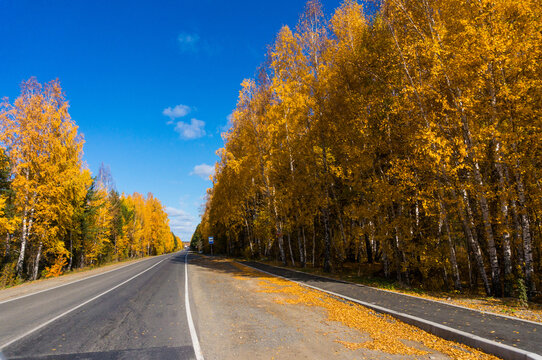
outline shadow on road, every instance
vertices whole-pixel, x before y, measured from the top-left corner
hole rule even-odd
[[[251,267],[255,268],[285,277],[289,280],[303,282],[309,279],[315,283],[321,282],[324,283],[349,284],[349,282],[316,276],[309,274],[271,266],[259,262],[243,261],[238,261],[238,263],[250,266],[242,270],[238,268],[232,263],[234,260],[218,257],[196,254],[192,253],[188,255],[188,261],[190,265],[211,269],[214,271],[218,271],[236,276],[256,278],[274,278],[275,276],[249,268]],[[184,255],[180,257],[171,258],[171,261],[184,263]]]
[[[386,291],[382,291],[374,288],[310,274],[294,271],[257,262],[241,261],[242,263],[278,276],[344,296],[410,316],[436,323],[451,328],[510,346],[542,355],[542,351],[539,345],[542,341],[542,324],[525,322],[519,319],[509,318],[429,300]],[[270,278],[273,276],[248,268],[246,272],[239,269],[229,260],[217,257],[211,257],[189,254],[189,264],[244,277]]]

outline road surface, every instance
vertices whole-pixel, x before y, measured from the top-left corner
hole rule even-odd
[[[185,306],[185,252],[150,258],[107,273],[43,292],[6,302],[0,304],[0,345],[5,356],[9,359],[70,359],[74,358],[95,359],[191,359],[195,357]]]
[[[60,286],[53,280],[51,288],[44,290],[46,284],[39,284],[41,292],[33,293],[21,288],[22,297],[14,298],[10,288],[10,300],[0,300],[0,347],[7,359],[226,359],[410,359],[448,359],[471,354],[473,358],[490,359],[494,358],[440,339],[388,317],[384,317],[358,305],[327,297],[323,293],[309,291],[291,282],[269,277],[229,260],[188,254],[183,252],[150,258],[102,273],[88,272],[88,276]]]
[[[542,356],[542,324],[515,318],[491,314],[421,298],[388,291],[384,291],[370,287],[300,272],[256,262],[244,261],[245,264],[266,272],[350,298],[359,300],[388,309],[430,321],[519,349],[537,354]]]

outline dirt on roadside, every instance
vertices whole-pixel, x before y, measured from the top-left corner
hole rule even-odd
[[[496,358],[463,345],[444,340],[382,314],[378,314],[357,304],[351,303],[279,278],[271,277],[229,260],[204,257],[199,257],[189,262],[190,289],[195,303],[191,306],[195,316],[199,339],[206,359],[371,359],[494,359]]]

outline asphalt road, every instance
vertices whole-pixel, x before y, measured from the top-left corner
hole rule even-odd
[[[177,253],[155,257],[67,285],[10,301],[0,303],[0,347],[5,357],[12,359],[196,359],[185,306],[185,251]]]
[[[244,263],[260,270],[321,289],[371,304],[433,322],[487,339],[537,354],[542,355],[542,324],[526,321],[519,319],[490,314],[416,297],[380,290],[370,287],[350,283],[268,265],[262,263],[245,261]]]
[[[362,343],[371,339],[366,334],[336,321],[329,321],[326,310],[313,306],[290,305],[287,301],[292,295],[269,292],[260,276],[240,269],[227,260],[199,256],[195,254],[188,256],[189,266],[184,262],[188,255],[184,252],[145,259],[110,271],[93,275],[89,272],[88,277],[40,292],[9,300],[0,301],[0,348],[7,359],[203,359],[253,359],[349,359],[356,358],[389,359],[390,353],[362,348],[353,350],[340,343]],[[389,294],[350,284],[306,275],[279,268],[265,267],[271,272],[299,281],[375,302],[384,302],[391,308],[399,307],[408,312],[415,311],[420,316],[430,316],[433,321],[440,321],[440,316],[446,316],[447,321],[469,327],[467,331],[485,331],[482,325],[472,327],[478,320],[477,314],[464,314],[460,308],[442,308],[436,303],[419,303],[413,298],[396,298]],[[520,340],[515,347],[530,349],[539,343],[538,331],[523,327],[517,332],[514,320],[506,320],[507,324],[494,325],[492,317],[485,314],[481,320],[492,336],[500,336],[502,326]],[[425,348],[423,344],[410,342],[404,346],[413,346],[429,353],[418,359],[446,359],[443,353]],[[363,323],[374,321],[377,316],[362,312],[357,315]],[[394,323],[389,323],[390,334],[395,334]],[[186,308],[187,298],[192,306]],[[261,268],[263,264],[250,264]],[[528,324],[536,328],[540,324]]]

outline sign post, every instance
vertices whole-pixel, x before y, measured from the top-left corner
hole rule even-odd
[[[213,251],[214,237],[210,236],[208,239],[210,247],[211,247],[211,255],[213,255]]]

